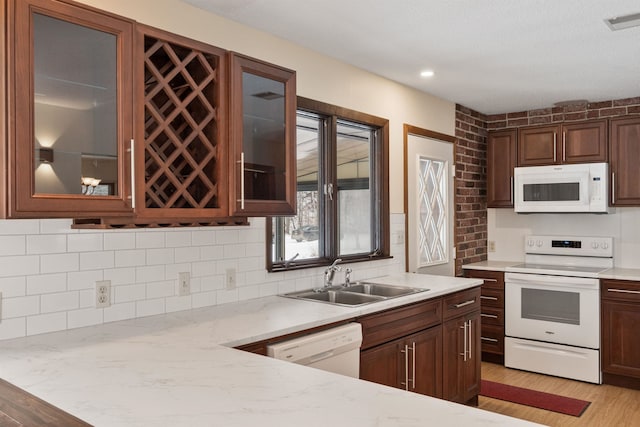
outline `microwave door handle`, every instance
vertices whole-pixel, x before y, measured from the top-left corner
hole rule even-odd
[[[616,187],[615,182],[615,172],[612,172],[612,176],[611,191],[612,195],[611,196],[611,204],[614,205],[615,205],[615,191]]]
[[[556,132],[554,132],[553,139],[553,162],[556,163],[557,159],[557,155],[556,151],[557,145],[557,136]]]

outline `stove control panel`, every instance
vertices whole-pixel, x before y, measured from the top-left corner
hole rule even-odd
[[[525,237],[525,254],[561,255],[603,257],[613,257],[613,237],[575,236],[559,236],[537,235],[530,235]]]

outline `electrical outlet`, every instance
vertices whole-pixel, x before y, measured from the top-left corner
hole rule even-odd
[[[110,280],[105,280],[103,281],[96,281],[96,287],[95,285],[96,295],[96,308],[100,308],[109,307],[111,304],[111,284]]]
[[[496,245],[495,241],[488,241],[487,244],[488,248],[488,252],[495,252],[496,250]]]
[[[398,244],[404,244],[405,238],[404,232],[400,230],[398,231],[396,231],[396,233],[395,237],[396,237],[395,243]]]
[[[179,296],[186,296],[190,294],[190,273],[188,272],[179,272],[178,275],[178,287],[177,292]]]
[[[235,289],[237,284],[236,281],[236,269],[234,268],[227,268],[226,271],[226,289],[229,290]]]

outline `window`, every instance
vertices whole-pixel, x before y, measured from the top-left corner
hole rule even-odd
[[[388,120],[304,98],[298,98],[297,123],[297,215],[292,217],[273,217],[267,224],[267,264],[270,271],[326,265],[339,258],[347,262],[389,257],[388,158]]]

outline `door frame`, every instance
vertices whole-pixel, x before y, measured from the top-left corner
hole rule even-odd
[[[405,271],[409,272],[409,247],[408,230],[409,226],[408,209],[408,153],[408,138],[410,134],[433,139],[452,144],[453,156],[453,165],[456,166],[457,137],[430,130],[410,125],[405,123],[403,126],[403,163],[404,171],[403,175],[404,195],[405,233]],[[452,213],[453,229],[453,247],[456,249],[454,255],[454,278],[457,270],[457,248],[458,244],[457,221],[457,166],[456,173],[453,178],[453,204],[454,208]]]

